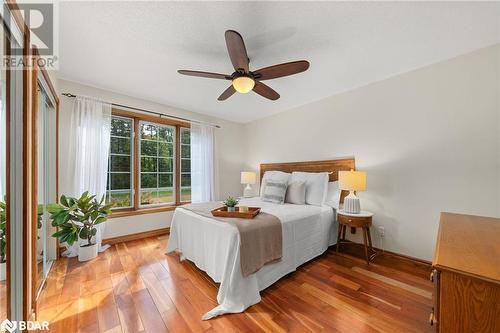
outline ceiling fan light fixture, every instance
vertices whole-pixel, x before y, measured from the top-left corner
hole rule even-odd
[[[235,90],[240,93],[246,93],[251,92],[255,85],[255,81],[250,77],[246,76],[240,76],[238,77],[237,77],[232,80],[232,84]]]

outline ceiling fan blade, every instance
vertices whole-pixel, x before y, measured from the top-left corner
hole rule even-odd
[[[256,81],[253,91],[262,96],[271,100],[276,100],[280,98],[280,95],[274,90],[268,86],[261,82]]]
[[[229,55],[234,68],[237,71],[241,69],[248,73],[249,70],[249,60],[243,39],[241,35],[237,32],[233,30],[226,30],[225,35],[226,43]]]
[[[296,61],[270,66],[265,68],[263,68],[253,72],[257,77],[258,80],[268,80],[291,75],[306,71],[309,67],[309,62],[304,60]]]
[[[230,85],[218,98],[219,101],[223,101],[225,100],[234,94],[236,91],[233,86],[234,85]]]
[[[206,78],[221,79],[231,80],[231,76],[223,74],[206,72],[201,71],[183,70],[178,70],[178,73],[181,74],[191,76],[202,77]]]

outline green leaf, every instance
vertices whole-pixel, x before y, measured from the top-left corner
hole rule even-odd
[[[82,228],[79,234],[79,236],[81,239],[85,239],[88,238],[88,233],[89,233],[87,228]]]
[[[72,233],[72,234],[69,235],[66,241],[70,246],[74,244],[77,241],[78,237],[78,236]]]
[[[68,200],[67,199],[65,195],[63,194],[60,199],[61,204],[67,207],[69,206]]]
[[[109,203],[111,204],[108,204],[104,206],[101,207],[101,209],[105,211],[109,211],[114,205],[114,203]]]
[[[53,237],[57,238],[62,236],[66,234],[67,232],[67,230],[63,229],[62,229],[58,231],[53,234],[52,233],[52,237]]]
[[[53,221],[56,217],[57,219],[57,216],[62,212],[53,212],[55,213],[51,213],[50,217]]]
[[[102,217],[98,217],[95,221],[94,224],[99,224],[104,222],[107,221],[107,217],[105,216],[100,216]]]
[[[70,237],[72,233],[68,232],[64,233],[60,238],[61,242],[67,242]],[[71,243],[70,245],[72,245]]]
[[[65,220],[68,216],[69,215],[64,212],[58,214],[53,217],[52,224],[53,226],[57,226],[61,225],[65,223]]]
[[[47,205],[47,210],[50,214],[54,214],[59,212],[63,210],[65,208],[60,205],[56,203],[51,203]]]

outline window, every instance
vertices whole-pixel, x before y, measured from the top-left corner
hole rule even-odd
[[[191,162],[190,139],[190,128],[181,128],[181,171],[181,182],[180,186],[181,192],[181,202],[191,202]]]
[[[174,175],[175,167],[174,163],[175,131],[175,127],[150,123],[140,121],[140,206],[148,206],[159,205],[169,203],[175,203],[174,182]]]
[[[133,120],[121,117],[112,116],[111,125],[110,154],[108,164],[107,199],[107,202],[115,203],[115,208],[127,208],[133,206],[132,168],[133,126]]]
[[[190,132],[189,123],[174,121],[114,109],[111,124],[111,134],[110,153],[108,168],[107,202],[114,203],[115,216],[134,214],[134,212],[170,209],[182,203],[190,202],[191,198]]]

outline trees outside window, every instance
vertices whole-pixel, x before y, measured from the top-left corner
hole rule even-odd
[[[191,201],[191,184],[190,133],[189,124],[168,121],[162,118],[145,117],[140,114],[132,114],[114,110],[111,123],[110,154],[108,164],[108,175],[106,201],[115,204],[114,211],[137,211],[165,206],[174,206]]]
[[[133,188],[132,183],[133,179],[132,175],[133,167],[132,148],[133,150],[133,120],[125,118],[112,116],[111,125],[110,152],[108,163],[107,198],[107,203],[114,203],[116,208],[128,208],[133,206]]]
[[[181,128],[181,141],[180,145],[181,149],[181,164],[180,176],[181,182],[180,186],[181,194],[181,202],[191,202],[191,167],[190,134],[190,128]]]

